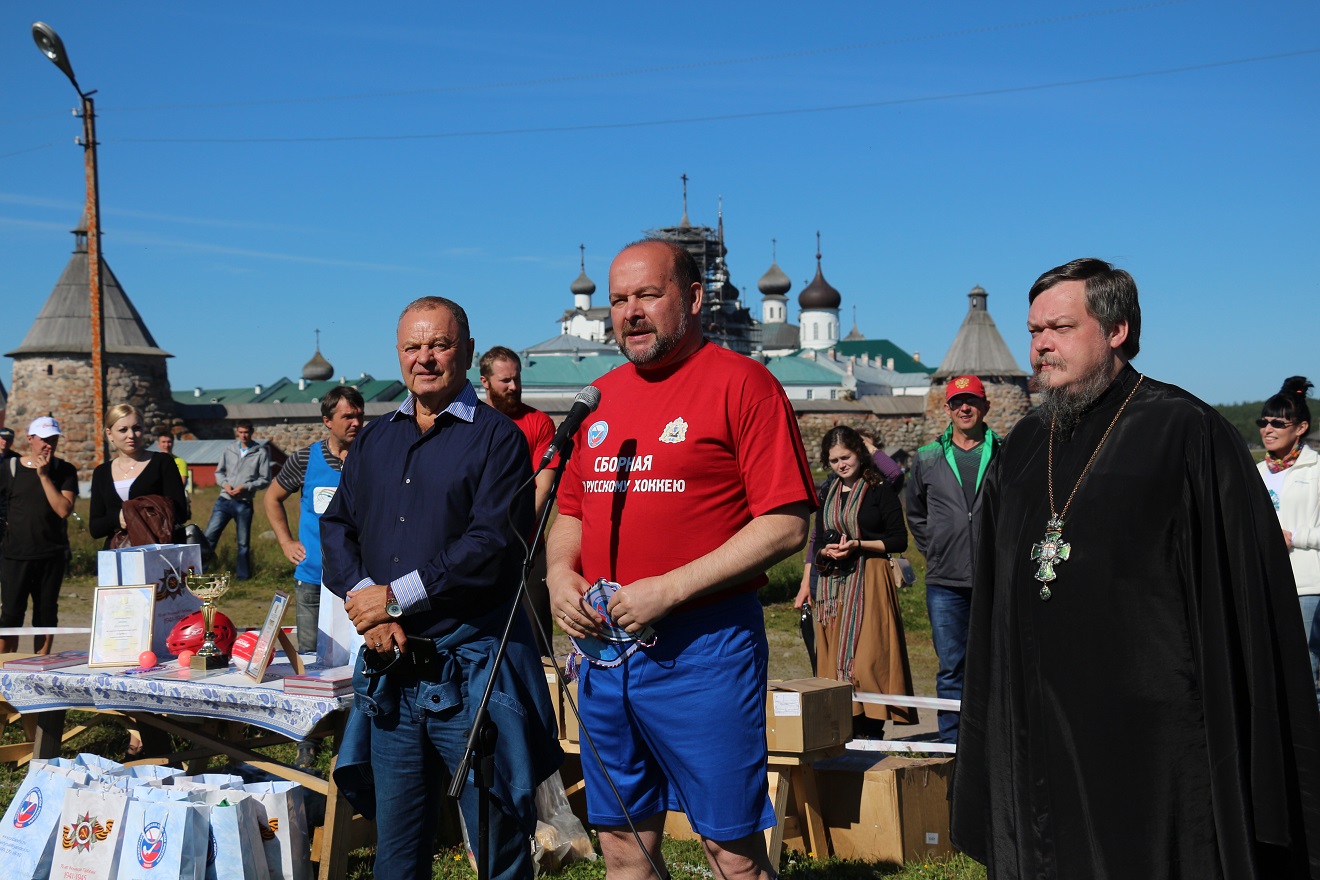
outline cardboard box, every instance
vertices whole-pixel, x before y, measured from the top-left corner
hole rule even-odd
[[[836,857],[898,864],[951,854],[954,850],[949,840],[949,820],[948,785],[954,759],[947,757],[930,758],[882,757],[873,752],[853,752],[814,763],[822,814]],[[804,846],[799,832],[795,839],[785,834],[785,845],[801,851]]]
[[[799,753],[846,743],[852,738],[852,690],[850,685],[829,679],[810,678],[787,681],[773,681],[769,683],[766,704],[766,725],[769,751]]]
[[[543,669],[556,721],[556,737],[562,740],[566,736],[565,720],[566,714],[571,714],[571,709],[566,709],[563,689],[556,671],[556,664],[560,669],[564,668],[560,658],[543,657]]]

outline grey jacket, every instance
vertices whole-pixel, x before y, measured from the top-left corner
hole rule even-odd
[[[268,451],[263,444],[257,443],[243,456],[239,442],[236,440],[224,448],[221,458],[215,472],[216,485],[222,487],[226,484],[244,489],[237,499],[251,501],[254,493],[270,484],[270,460]]]
[[[969,510],[952,451],[952,426],[939,439],[918,449],[908,476],[906,488],[906,510],[909,528],[917,546],[927,560],[926,583],[958,588],[970,588],[978,536],[981,501],[980,488],[989,463],[1004,441],[987,427],[973,507]]]

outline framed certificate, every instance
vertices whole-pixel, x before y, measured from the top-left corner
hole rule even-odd
[[[97,587],[94,592],[88,667],[137,666],[142,652],[151,650],[154,618],[155,585],[145,585]]]
[[[242,672],[256,683],[260,683],[279,643],[283,634],[281,625],[289,600],[289,593],[277,590],[260,632],[251,657]]]

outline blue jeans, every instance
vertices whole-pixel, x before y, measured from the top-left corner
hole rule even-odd
[[[936,693],[939,698],[960,700],[962,694],[972,592],[970,588],[946,587],[928,583],[926,587],[927,609],[932,628],[932,640],[940,663],[936,679]],[[937,715],[941,742],[957,743],[960,713],[940,710]]]
[[[209,523],[205,531],[208,542],[215,548],[225,527],[231,519],[236,521],[237,557],[235,577],[241,581],[250,577],[250,533],[253,514],[253,504],[251,499],[235,499],[222,491],[213,508]]]
[[[1299,595],[1299,601],[1301,614],[1307,637],[1310,656],[1311,670],[1311,683],[1317,686],[1317,699],[1320,703],[1320,687],[1317,683],[1317,678],[1320,673],[1320,615],[1320,595]]]
[[[433,836],[444,791],[441,780],[447,776],[441,769],[457,767],[463,754],[473,708],[480,694],[468,696],[465,682],[462,703],[438,713],[425,710],[418,699],[418,684],[397,687],[398,711],[374,717],[370,741],[371,765],[377,770],[375,787],[377,843],[373,877],[377,880],[412,880],[431,876],[433,860]],[[527,835],[492,796],[489,813],[489,840],[493,858],[492,880],[531,880],[535,873]],[[478,852],[478,793],[470,778],[459,801],[472,850]]]

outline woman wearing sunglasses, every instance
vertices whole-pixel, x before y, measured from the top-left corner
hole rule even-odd
[[[1303,441],[1310,429],[1311,416],[1307,402],[1307,391],[1314,386],[1305,377],[1295,376],[1286,380],[1279,392],[1264,403],[1261,418],[1256,420],[1267,455],[1258,467],[1275,508],[1290,555],[1310,650],[1313,683],[1320,671],[1320,455]]]

